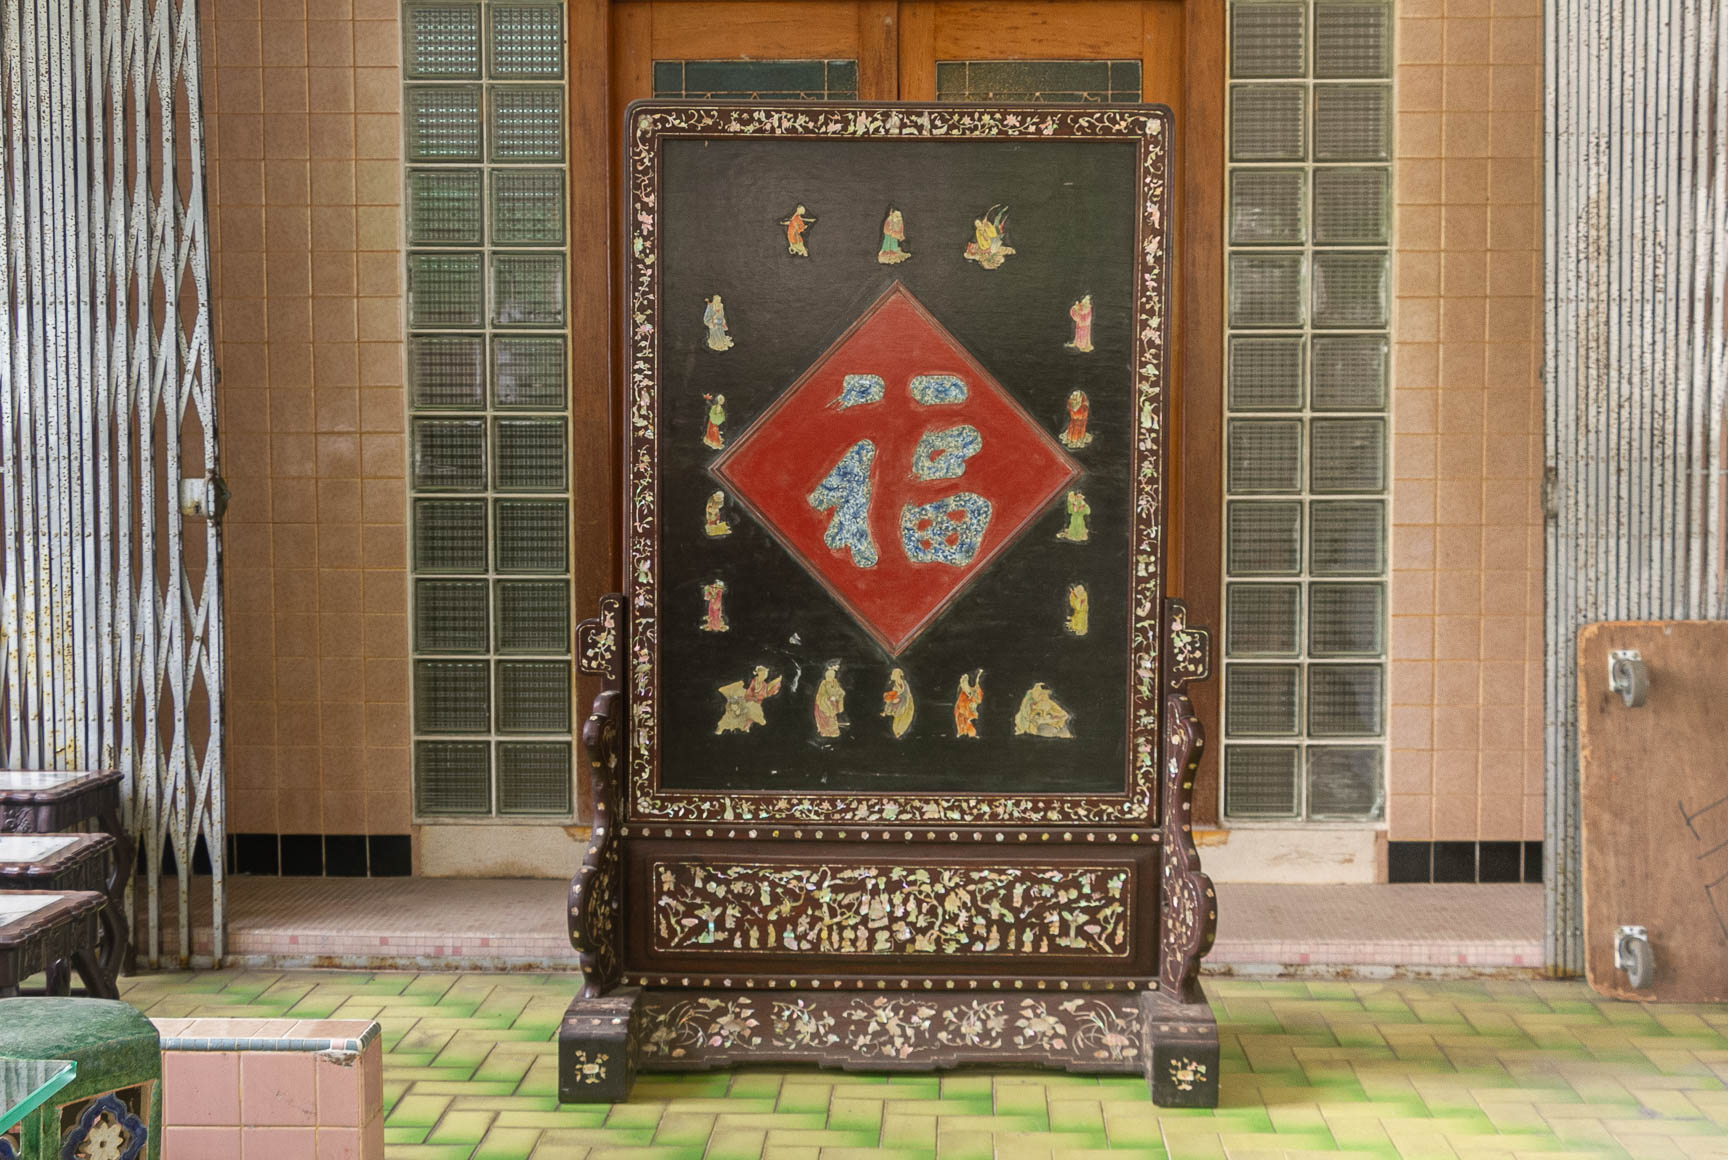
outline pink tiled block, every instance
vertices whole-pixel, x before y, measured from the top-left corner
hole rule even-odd
[[[242,1130],[241,1160],[309,1160],[317,1155],[316,1129],[311,1127],[248,1127]]]
[[[336,1053],[322,1053],[315,1057],[316,1097],[316,1120],[320,1127],[359,1127],[364,1121],[362,1102],[362,1057]]]
[[[362,1160],[363,1156],[361,1138],[362,1134],[360,1128],[340,1128],[320,1127],[317,1133],[317,1160]]]
[[[169,1051],[163,1056],[164,1123],[178,1125],[240,1125],[240,1062],[238,1052],[189,1052]]]
[[[316,1085],[313,1053],[293,1051],[254,1051],[241,1054],[242,1123],[248,1126],[259,1125],[279,1126],[311,1125],[316,1122]],[[282,1155],[310,1155],[311,1142],[308,1138],[306,1152]]]
[[[241,1129],[237,1126],[187,1126],[165,1125],[163,1155],[178,1160],[234,1160],[241,1155]]]
[[[381,1037],[374,1037],[362,1053],[360,1064],[363,1085],[362,1092],[362,1123],[366,1124],[375,1119],[381,1121],[383,1096],[382,1089],[382,1078],[383,1074]],[[381,1126],[379,1130],[380,1150],[382,1146]]]

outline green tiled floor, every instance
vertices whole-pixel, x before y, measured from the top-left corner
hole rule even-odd
[[[571,976],[218,972],[125,979],[125,997],[155,1016],[296,1016],[378,1019],[384,1030],[388,1153],[393,1159],[510,1160],[517,1158],[679,1160],[848,1160],[1085,1157],[1261,1158],[1318,1156],[1481,1157],[1728,1157],[1728,1007],[1643,1006],[1602,1001],[1580,983],[1493,981],[1363,983],[1212,981],[1224,1041],[1223,1104],[1216,1112],[1156,1110],[1140,1080],[1007,1071],[892,1076],[773,1071],[643,1078],[627,1106],[559,1108],[556,1099],[554,1030],[575,985]]]

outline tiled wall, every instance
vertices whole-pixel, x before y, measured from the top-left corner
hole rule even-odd
[[[1542,838],[1542,549],[1540,503],[1542,395],[1538,378],[1541,314],[1541,0],[1399,0],[1396,205],[1395,414],[1389,838],[1394,842],[1535,840]]]
[[[397,0],[215,0],[204,8],[215,295],[224,471],[234,495],[225,524],[229,623],[229,830],[241,833],[407,833],[410,815],[403,445],[400,72]],[[1540,0],[1398,0],[1396,239],[1389,836],[1394,842],[1526,840],[1541,838],[1540,537]]]
[[[240,833],[408,833],[409,819],[408,702],[404,517],[399,39],[396,0],[217,0],[203,7],[216,330],[223,471],[233,495],[224,526],[228,621],[229,831]]]

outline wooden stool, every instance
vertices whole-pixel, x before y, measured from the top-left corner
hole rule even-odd
[[[115,838],[112,861],[103,889],[109,904],[101,913],[106,941],[102,949],[102,965],[113,978],[132,961],[124,893],[136,862],[136,845],[123,824],[120,811],[121,773],[113,771],[0,771],[0,834],[56,834],[93,828]]]
[[[77,834],[32,835],[0,834],[0,890],[56,891],[60,892],[87,891],[106,892],[108,874],[116,839],[106,834],[81,833]],[[116,983],[119,960],[118,948],[106,937],[99,949],[99,962],[110,983]],[[104,924],[103,935],[109,935],[109,928]]]
[[[116,987],[97,962],[100,916],[108,900],[100,891],[10,891],[0,893],[0,999],[18,995],[21,982],[38,971],[46,973],[50,992],[64,995],[69,989],[69,968],[77,973],[90,996],[111,999],[118,998]]]

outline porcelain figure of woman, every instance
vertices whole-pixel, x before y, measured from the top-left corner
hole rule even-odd
[[[734,341],[729,335],[722,297],[715,293],[706,303],[703,318],[704,324],[707,330],[706,343],[709,348],[716,351],[725,351],[732,348]]]
[[[905,230],[902,212],[897,209],[890,209],[882,227],[882,241],[877,257],[878,263],[891,265],[901,263],[912,257],[905,247]]]
[[[845,723],[840,719],[844,709],[845,692],[837,677],[838,664],[830,662],[816,691],[813,713],[818,735],[825,738],[838,738]]]
[[[901,669],[895,667],[891,672],[889,686],[883,695],[882,716],[890,717],[893,736],[898,739],[906,733],[912,723],[915,709],[912,693]]]
[[[1093,348],[1091,335],[1094,312],[1091,298],[1088,293],[1071,306],[1069,313],[1073,323],[1073,338],[1065,347],[1081,352],[1091,352]]]

